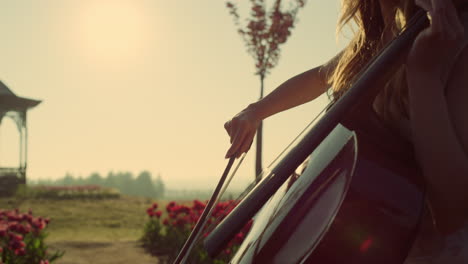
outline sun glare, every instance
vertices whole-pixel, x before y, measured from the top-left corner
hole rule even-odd
[[[79,31],[77,43],[82,53],[94,63],[103,64],[106,66],[113,63],[132,63],[132,60],[138,59],[144,52],[145,48],[148,44],[148,39],[151,34],[144,8],[140,6],[138,1],[128,0],[96,0],[92,1],[84,1],[78,17],[79,17],[78,27]]]

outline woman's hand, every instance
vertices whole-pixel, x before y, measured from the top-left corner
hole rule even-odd
[[[415,0],[416,4],[428,12],[430,17],[431,22],[430,26],[421,32],[415,40],[407,59],[407,65],[408,77],[413,78],[418,78],[435,77],[439,79],[444,87],[446,83],[448,76],[457,57],[465,45],[466,41],[464,31],[464,27],[454,6],[452,0]]]
[[[231,146],[226,154],[226,158],[234,157],[238,158],[245,152],[249,150],[256,132],[261,120],[256,113],[254,104],[248,107],[239,113],[230,120],[226,122],[224,126],[226,130],[230,137]]]

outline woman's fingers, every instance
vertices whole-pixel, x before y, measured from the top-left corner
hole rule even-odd
[[[226,158],[230,157],[233,155],[240,156],[242,150],[241,146],[242,147],[246,138],[250,132],[249,131],[245,125],[240,125],[233,129],[231,127],[231,130],[235,130],[235,134],[231,136],[231,144],[232,144],[228,151],[226,155]]]
[[[239,148],[239,150],[236,154],[236,158],[239,158],[242,154],[247,152],[250,148],[252,144],[255,133],[256,132],[249,132],[244,139]]]
[[[252,109],[248,107],[239,113],[230,120],[223,125],[229,135],[230,139],[231,145],[227,152],[225,156],[227,158],[234,156],[239,157],[245,152],[249,150],[257,129],[261,121],[257,117],[255,113]]]
[[[251,129],[246,125],[240,126],[236,128],[230,128],[231,132],[234,130],[236,131],[235,133],[230,135],[231,139],[231,145],[227,152],[225,157],[227,158],[231,157],[235,155],[238,159],[241,155],[249,150],[256,132],[255,128]]]

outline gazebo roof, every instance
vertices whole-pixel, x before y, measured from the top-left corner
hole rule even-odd
[[[39,100],[35,100],[16,96],[1,80],[0,83],[0,112],[13,111],[24,111],[28,110],[28,109],[38,105],[38,104],[42,102]]]

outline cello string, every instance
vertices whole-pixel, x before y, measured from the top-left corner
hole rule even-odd
[[[271,167],[292,145],[310,128],[325,111],[335,102],[331,101],[315,116],[315,117],[310,123],[306,125],[306,126],[290,143],[281,151],[279,155],[277,155],[275,159],[271,162],[267,168]]]

